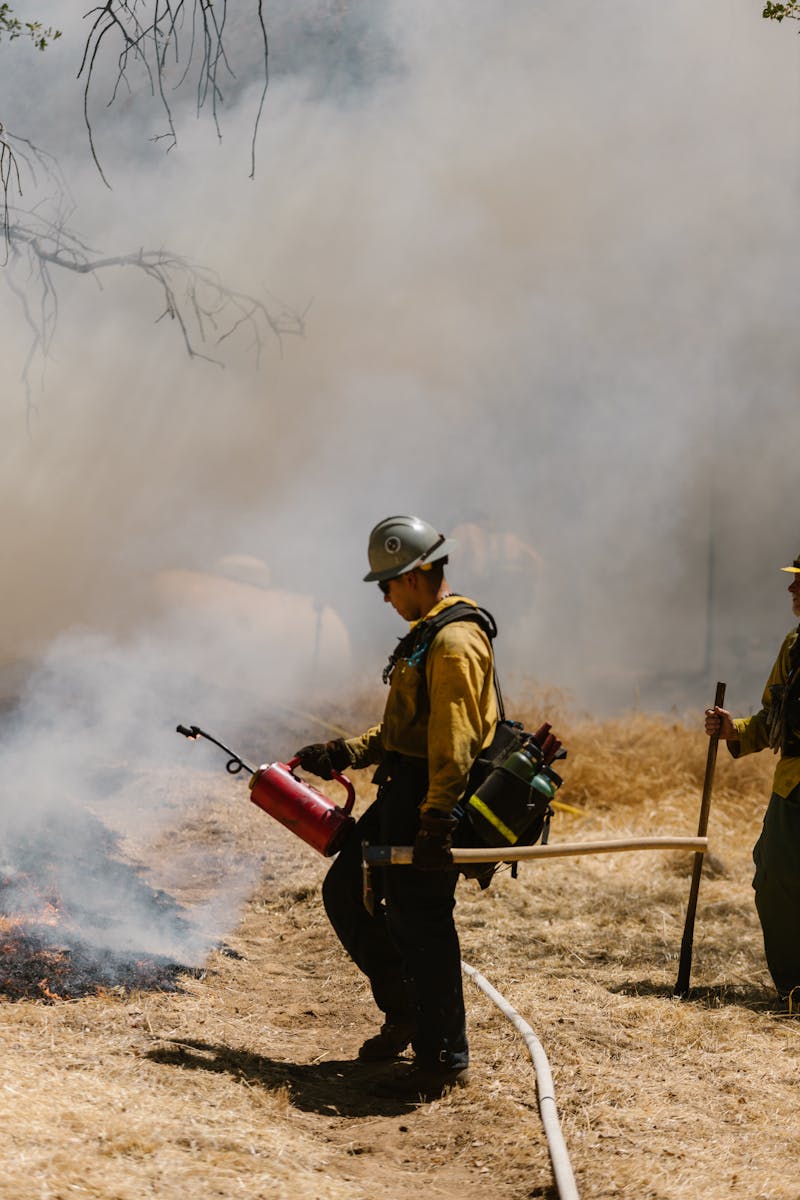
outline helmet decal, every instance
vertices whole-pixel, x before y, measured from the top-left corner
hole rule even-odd
[[[390,554],[396,554],[400,551],[402,544],[400,538],[395,535],[391,535],[386,539],[384,544],[386,552]]]

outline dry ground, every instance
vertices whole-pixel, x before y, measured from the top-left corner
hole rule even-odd
[[[359,1066],[354,1054],[377,1020],[366,986],[327,928],[318,894],[326,863],[248,803],[242,779],[230,780],[214,756],[194,753],[189,767],[135,779],[132,794],[161,793],[168,816],[155,843],[129,838],[130,851],[159,868],[153,878],[187,903],[197,900],[248,852],[262,857],[260,877],[222,951],[213,952],[201,977],[186,976],[180,993],[105,994],[70,1002],[0,1002],[0,1124],[3,1152],[0,1197],[18,1200],[246,1197],[250,1200],[405,1200],[413,1187],[432,1199],[555,1197],[536,1101],[534,1072],[522,1040],[482,994],[465,983],[475,1082],[471,1088],[433,1104],[407,1108],[374,1098],[369,1087],[385,1068]],[[691,864],[685,853],[634,853],[524,865],[516,882],[502,874],[486,894],[462,882],[457,912],[464,958],[485,974],[534,1028],[550,1058],[564,1133],[582,1197],[675,1200],[798,1200],[800,1022],[768,1011],[771,994],[752,900],[749,855],[768,791],[771,762],[761,758],[734,765],[722,752],[711,819],[713,858],[702,879],[690,1002],[672,999]],[[551,840],[589,839],[602,834],[695,833],[706,746],[703,736],[682,723],[644,717],[594,724],[560,719],[570,753],[561,796],[585,815],[558,814]],[[372,793],[363,779],[359,803]]]

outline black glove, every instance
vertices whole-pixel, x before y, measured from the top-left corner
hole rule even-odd
[[[454,817],[434,810],[429,810],[419,813],[420,826],[415,839],[413,850],[412,863],[415,867],[426,870],[433,869],[453,869],[452,848],[452,838],[459,821]]]
[[[296,751],[294,757],[298,758],[303,769],[325,780],[331,780],[334,772],[339,772],[352,765],[350,756],[343,739],[339,738],[325,743],[309,744]]]

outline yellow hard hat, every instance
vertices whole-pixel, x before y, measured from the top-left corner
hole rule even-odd
[[[800,557],[796,557],[791,565],[780,568],[783,571],[796,574],[800,574]]]

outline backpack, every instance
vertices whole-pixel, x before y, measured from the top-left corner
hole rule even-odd
[[[464,796],[453,812],[460,820],[453,844],[461,848],[474,847],[502,848],[514,845],[532,845],[541,839],[546,844],[553,811],[549,804],[562,780],[544,760],[537,737],[525,730],[521,723],[507,718],[496,668],[494,680],[498,711],[498,721],[492,743],[481,751],[471,770]],[[491,612],[459,600],[432,617],[423,619],[398,643],[383,673],[384,682],[388,683],[398,661],[405,658],[412,666],[421,667],[434,639],[442,628],[456,621],[470,621],[478,624],[492,642],[497,634],[497,625]],[[488,886],[499,864],[476,864],[461,867],[463,874],[477,879],[482,889]],[[564,758],[567,752],[560,748],[556,757]],[[517,866],[514,862],[511,875],[516,878]]]

